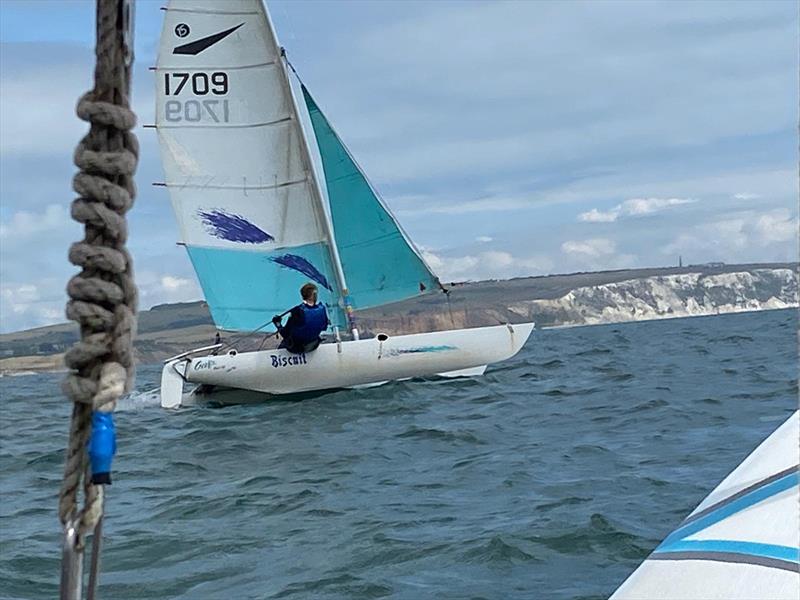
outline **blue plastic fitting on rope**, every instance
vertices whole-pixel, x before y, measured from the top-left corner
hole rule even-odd
[[[116,452],[116,436],[113,413],[94,411],[92,415],[92,429],[89,441],[87,445],[92,475],[91,480],[92,484],[111,484],[111,468],[113,456]]]

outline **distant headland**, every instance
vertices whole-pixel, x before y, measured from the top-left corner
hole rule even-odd
[[[680,267],[632,269],[531,277],[450,284],[450,295],[433,294],[357,313],[363,337],[382,332],[389,334],[411,333],[535,320],[537,327],[575,326],[798,307],[798,263],[735,264],[711,263]],[[211,343],[216,331],[204,301],[156,306],[139,314],[135,351],[139,363],[157,362],[186,350]],[[75,324],[65,323],[0,335],[0,373],[59,370],[62,366],[62,355],[78,338]],[[243,350],[275,344],[273,339],[259,335],[238,341],[236,346]],[[222,335],[226,341],[240,334]]]

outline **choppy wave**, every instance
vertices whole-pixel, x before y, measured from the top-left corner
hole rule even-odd
[[[684,320],[539,331],[520,355],[472,380],[413,380],[367,389],[333,392],[306,400],[162,411],[158,405],[159,366],[141,368],[136,391],[120,401],[117,417],[119,449],[108,499],[101,592],[107,598],[526,598],[606,598],[670,530],[795,407],[797,393],[795,312],[782,311]],[[70,407],[59,393],[60,375],[43,374],[0,381],[7,423],[1,448],[3,545],[0,555],[0,597],[34,599],[56,597],[60,538],[55,512]]]
[[[120,399],[117,406],[117,410],[123,411],[140,410],[160,406],[160,391],[158,387],[153,389],[142,391],[135,391]]]

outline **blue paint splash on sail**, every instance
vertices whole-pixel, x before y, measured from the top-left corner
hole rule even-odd
[[[210,234],[218,238],[234,242],[255,244],[273,241],[274,237],[240,215],[232,214],[217,209],[213,209],[208,211],[198,210],[198,214]]]
[[[299,272],[307,276],[321,285],[326,289],[331,290],[331,288],[326,277],[308,260],[301,256],[286,253],[280,256],[270,258],[270,260],[282,266]]]

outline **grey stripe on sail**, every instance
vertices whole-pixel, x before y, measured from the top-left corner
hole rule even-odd
[[[175,8],[167,8],[162,9],[168,12],[195,14],[231,15],[256,15],[261,14],[257,11],[226,11],[203,9]]]
[[[281,119],[267,122],[242,124],[231,124],[227,123],[211,124],[186,124],[184,123],[173,125],[161,123],[155,126],[158,129],[239,129],[260,128],[283,124],[292,121],[292,117],[290,116]]]
[[[728,497],[723,499],[695,514],[689,516],[681,523],[681,527],[707,515],[708,514],[760,488],[780,479],[794,472],[798,471],[800,464],[789,468],[774,474],[749,486],[748,486]]]
[[[276,60],[246,65],[234,66],[158,66],[150,67],[150,70],[157,71],[171,71],[186,72],[199,71],[222,70],[226,71],[243,70],[265,67],[277,64]]]
[[[207,183],[175,183],[167,182],[159,185],[160,187],[177,188],[210,189],[229,190],[262,190],[277,189],[302,184],[308,182],[307,176],[306,178],[274,184],[261,185],[239,184],[232,184],[228,185]]]
[[[749,564],[790,571],[795,572],[800,572],[800,563],[778,559],[751,555],[725,552],[719,552],[701,551],[697,552],[683,551],[677,552],[660,552],[649,555],[648,560],[658,560],[662,561],[673,560],[703,560],[739,564]]]

